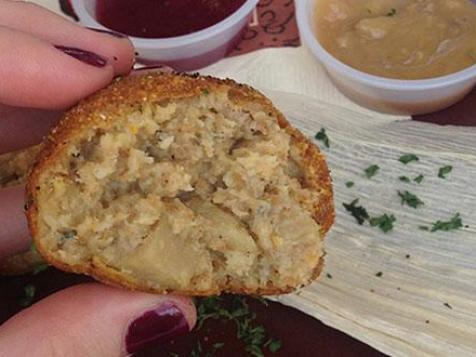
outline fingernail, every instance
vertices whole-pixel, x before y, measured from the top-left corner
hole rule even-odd
[[[126,38],[129,37],[121,33],[110,30],[101,29],[89,27],[86,27],[90,30],[100,33],[108,34],[109,35],[118,38]]]
[[[76,48],[56,45],[54,47],[68,55],[69,55],[87,64],[97,67],[104,67],[107,63],[107,59],[96,54],[95,53]]]
[[[183,334],[189,332],[189,325],[183,314],[177,306],[172,303],[164,303],[155,309],[146,312],[136,319],[129,325],[125,339],[126,352],[132,354],[144,349],[164,342]]]

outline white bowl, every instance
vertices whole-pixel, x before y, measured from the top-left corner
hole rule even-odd
[[[470,92],[476,83],[476,65],[449,75],[421,80],[402,80],[392,79],[371,75],[353,68],[336,59],[320,45],[315,35],[315,5],[317,0],[296,0],[297,20],[301,38],[315,56],[324,66],[331,79],[342,93],[357,103],[368,108],[392,114],[407,114],[412,115],[433,112],[446,108],[457,102]]]
[[[177,70],[182,71],[194,70],[213,63],[222,58],[234,47],[241,38],[242,33],[246,26],[253,10],[256,6],[259,0],[247,0],[237,11],[218,23],[205,29],[186,35],[162,39],[156,39],[129,37],[133,43],[136,49],[138,61],[148,64],[161,65],[167,65]],[[71,4],[82,25],[100,29],[108,29],[96,20],[96,0],[71,0]]]

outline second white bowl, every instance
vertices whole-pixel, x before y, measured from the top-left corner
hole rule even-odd
[[[472,90],[476,83],[476,65],[455,73],[445,76],[422,80],[397,80],[371,75],[355,69],[341,62],[334,57],[321,46],[315,35],[315,5],[317,0],[296,0],[297,20],[301,38],[314,55],[324,66],[331,79],[343,94],[362,106],[379,111],[394,114],[406,114],[410,115],[427,113],[436,111],[446,108],[459,101]]]

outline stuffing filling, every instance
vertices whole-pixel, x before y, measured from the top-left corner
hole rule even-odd
[[[322,254],[320,227],[311,217],[311,208],[317,196],[302,185],[299,166],[293,158],[289,134],[279,127],[277,120],[258,105],[239,106],[234,104],[223,94],[207,93],[195,98],[144,104],[122,110],[126,113],[105,130],[99,126],[90,129],[76,142],[68,146],[68,150],[40,181],[39,198],[39,231],[56,258],[71,264],[91,263],[104,265],[119,271],[133,281],[158,289],[205,291],[238,287],[253,289],[270,285],[281,287],[294,286],[296,282],[309,280]]]

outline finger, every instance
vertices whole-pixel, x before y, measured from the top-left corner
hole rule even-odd
[[[170,296],[161,296],[118,289],[97,284],[86,284],[67,289],[51,296],[16,315],[0,327],[0,343],[3,353],[7,356],[120,356],[134,353],[146,347],[166,341],[189,331],[196,323],[196,311],[191,301],[185,298]]]
[[[6,106],[0,104],[0,154],[25,148],[40,143],[42,139],[48,132],[53,125],[58,122],[62,115],[62,111],[52,111],[35,109],[21,108]]]
[[[16,186],[0,190],[0,260],[6,257],[28,250],[30,245],[30,236],[28,230],[26,218],[24,212],[24,186]]]
[[[94,52],[108,59],[114,68],[116,74],[124,74],[129,72],[133,66],[134,56],[133,46],[128,38],[115,33],[109,34],[102,32],[96,32],[82,27],[38,5],[21,1],[10,1],[0,0],[0,25],[28,33],[34,36],[56,45],[60,45],[68,47],[80,48],[87,51]]]
[[[75,49],[68,50],[64,48],[58,49],[49,43],[21,32],[0,27],[0,83],[0,103],[12,106],[45,109],[61,109],[69,107],[81,99],[105,86],[112,80],[114,73],[112,66],[108,64],[106,60],[96,54]]]

